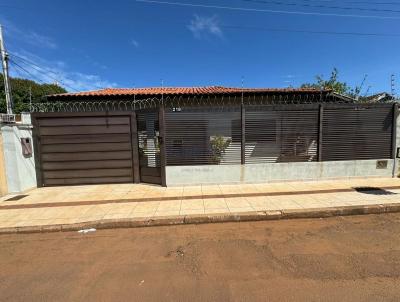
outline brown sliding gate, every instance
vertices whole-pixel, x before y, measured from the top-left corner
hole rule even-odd
[[[162,185],[161,174],[158,120],[158,110],[157,113],[139,113],[139,122],[136,121],[136,112],[88,113],[36,113],[32,115],[33,123],[33,132],[38,186],[70,185],[87,184],[118,183],[148,182]],[[144,142],[147,148],[140,148],[138,140]],[[144,125],[144,129],[140,129],[139,136],[137,129]],[[149,144],[155,148],[149,148]]]
[[[138,110],[136,114],[137,118],[138,142],[139,158],[140,178],[142,182],[157,184],[162,184],[162,150],[163,142],[160,133],[160,114],[159,110],[149,109],[151,110]]]

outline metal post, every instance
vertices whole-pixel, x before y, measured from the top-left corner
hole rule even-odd
[[[42,166],[42,161],[41,142],[40,131],[39,127],[40,127],[39,119],[40,113],[36,113],[31,115],[32,131],[34,154],[35,167],[36,175],[37,187],[44,187],[44,181]]]
[[[245,125],[245,114],[244,95],[244,79],[242,75],[242,79],[241,84],[242,84],[241,95],[241,164],[244,165],[245,165],[245,148],[246,144]]]
[[[243,103],[241,105],[241,164],[244,165],[246,160],[245,159],[245,148],[246,144],[245,125],[245,107]]]
[[[3,74],[4,78],[5,93],[6,99],[7,114],[12,114],[12,104],[11,87],[9,79],[8,62],[8,55],[5,49],[3,35],[2,27],[0,24],[0,49],[2,61]]]
[[[140,167],[139,150],[138,136],[137,121],[137,115],[135,111],[132,111],[131,116],[131,133],[132,155],[133,173],[133,177],[134,183],[140,183],[140,172],[139,165]]]
[[[320,104],[319,107],[319,115],[318,126],[319,124],[318,133],[318,160],[319,162],[322,161],[322,141],[323,137],[322,133],[323,129],[323,104]]]
[[[159,108],[159,129],[160,133],[159,142],[160,152],[161,172],[161,185],[166,188],[166,157],[165,136],[166,135],[165,128],[165,111],[164,104],[161,104]]]
[[[393,178],[397,176],[396,170],[397,172],[398,168],[397,149],[397,129],[398,109],[399,111],[398,104],[396,103],[394,104],[393,105],[393,111],[392,140],[392,149],[393,167],[392,176]]]
[[[161,79],[161,88],[162,92],[161,90],[162,94],[161,99],[161,103],[163,106],[164,102],[164,81],[165,80]]]

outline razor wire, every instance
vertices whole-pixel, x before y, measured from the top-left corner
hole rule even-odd
[[[36,102],[32,103],[30,107],[31,112],[94,112],[117,111],[133,111],[143,109],[148,109],[157,108],[161,106],[174,109],[178,108],[202,106],[215,106],[219,107],[243,105],[274,105],[305,104],[328,103],[351,103],[350,101],[333,94],[319,93],[307,94],[303,93],[295,94],[291,93],[283,94],[259,94],[240,96],[242,95],[215,95],[209,96],[205,95],[195,96],[184,96],[186,95],[156,97],[141,99],[126,99],[104,100],[100,99],[94,100],[86,100],[56,101]]]

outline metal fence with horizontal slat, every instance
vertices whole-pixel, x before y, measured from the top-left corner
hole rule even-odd
[[[393,105],[380,105],[332,106],[326,105],[323,111],[322,132],[322,148],[321,153],[323,161],[348,160],[382,159],[391,158],[392,154],[393,114]]]
[[[241,118],[240,107],[185,107],[166,110],[165,117],[166,138],[165,142],[166,146],[166,159],[167,165],[195,165],[218,164],[241,164]]]
[[[392,144],[393,128],[393,104],[304,104],[300,105],[244,105],[242,114],[240,106],[222,107],[188,107],[167,109],[165,122],[166,134],[166,159],[169,166],[180,165],[247,164],[289,162],[302,162],[373,159],[387,159],[393,156]],[[242,147],[245,151],[241,159]]]
[[[281,162],[304,162],[317,161],[318,121],[319,112],[318,106],[292,106],[288,107],[254,106],[246,106],[245,123],[245,133],[246,163]]]

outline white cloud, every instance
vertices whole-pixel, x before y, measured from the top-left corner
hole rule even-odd
[[[59,46],[54,42],[52,38],[42,35],[32,31],[29,32],[25,33],[24,33],[23,37],[26,42],[32,45],[42,47],[44,48],[55,49]]]
[[[52,38],[38,33],[34,31],[28,30],[23,29],[18,27],[11,22],[6,19],[2,18],[3,24],[5,24],[5,34],[10,38],[17,39],[24,43],[29,44],[36,47],[52,49],[56,49],[58,46],[56,42]]]
[[[290,79],[292,79],[296,77],[295,75],[289,74],[287,75],[286,75],[283,77]]]
[[[292,74],[288,74],[281,77],[285,80],[283,82],[286,84],[293,84],[297,77],[297,75]]]
[[[195,14],[193,18],[188,26],[188,29],[193,33],[194,37],[200,39],[209,35],[218,36],[216,37],[222,38],[223,34],[223,33],[220,26],[219,27],[219,22],[217,16],[208,17],[196,15]]]
[[[132,45],[136,48],[140,47],[139,46],[138,40],[137,42],[135,39],[132,39],[130,43],[132,44],[130,45]]]
[[[62,61],[53,61],[47,60],[25,51],[19,53],[15,53],[16,57],[11,57],[14,61],[28,72],[22,71],[19,67],[12,63],[10,66],[11,75],[14,76],[26,78],[39,82],[50,83],[57,83],[62,86],[69,91],[79,90],[77,91],[94,90],[109,87],[116,87],[117,83],[102,79],[99,75],[82,73],[83,72],[70,71],[67,64]]]
[[[91,64],[95,67],[99,68],[103,70],[107,70],[108,68],[107,66],[96,61],[92,61]]]

